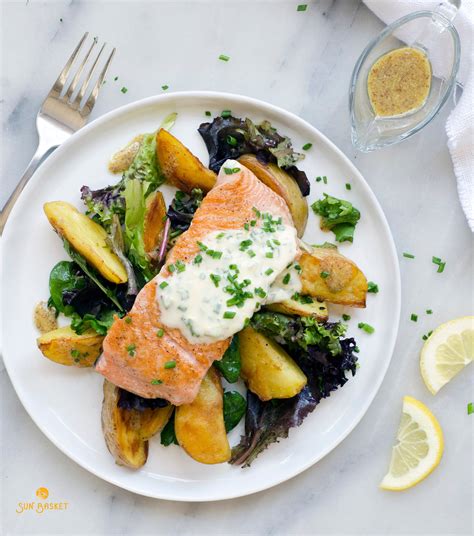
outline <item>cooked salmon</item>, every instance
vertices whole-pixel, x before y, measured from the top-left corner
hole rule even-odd
[[[160,322],[160,309],[156,297],[157,285],[156,278],[145,285],[138,295],[127,319],[116,319],[103,343],[103,353],[96,366],[96,370],[117,386],[146,398],[163,398],[175,405],[190,403],[196,396],[203,378],[214,361],[221,359],[231,339],[205,344],[194,344],[188,341],[178,329],[169,328]],[[284,200],[257,179],[251,171],[234,161],[227,161],[222,168],[215,186],[207,195],[196,212],[190,228],[179,237],[160,273],[164,277],[172,277],[166,266],[179,260],[189,264],[199,251],[198,243],[213,231],[240,229],[255,216],[254,208],[281,218],[286,225],[293,225],[290,213]],[[228,175],[222,171],[226,168],[241,168],[239,172]],[[175,361],[175,368],[165,368],[165,363]]]

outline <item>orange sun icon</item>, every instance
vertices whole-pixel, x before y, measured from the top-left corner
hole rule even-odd
[[[48,489],[44,487],[41,487],[36,490],[36,496],[40,499],[46,500],[48,498],[49,494],[49,493]]]

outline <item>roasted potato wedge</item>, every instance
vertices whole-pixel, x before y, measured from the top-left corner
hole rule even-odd
[[[365,307],[368,284],[365,276],[355,263],[341,254],[334,248],[312,248],[312,253],[303,253],[299,260],[301,268],[302,294],[307,294],[318,299],[332,303],[356,307]]]
[[[134,469],[140,468],[145,464],[148,454],[148,439],[163,429],[171,414],[174,407],[168,406],[163,408],[149,409],[142,411],[118,408],[119,394],[119,388],[104,379],[103,391],[104,395],[101,418],[104,437],[108,448],[118,465],[122,465]]]
[[[269,310],[289,315],[306,316],[313,316],[319,321],[326,321],[328,318],[328,310],[325,302],[314,299],[312,303],[302,303],[299,301],[293,299],[289,299],[282,302],[271,304],[265,307]]]
[[[157,156],[158,162],[165,177],[167,182],[175,186],[181,190],[189,193],[195,188],[199,188],[205,192],[209,191],[214,185],[217,178],[216,174],[207,168],[176,138],[166,130],[160,129],[157,134],[156,143]]]
[[[143,234],[145,252],[149,254],[153,252],[160,245],[165,225],[167,209],[162,192],[157,191],[146,198],[146,205],[144,223],[144,236]]]
[[[38,347],[45,357],[59,364],[68,366],[85,367],[91,367],[99,356],[101,352],[101,347],[104,337],[92,330],[84,332],[80,335],[76,333],[68,326],[45,333],[36,339]]]
[[[175,429],[176,437],[181,447],[196,461],[206,464],[214,464],[226,462],[230,459],[231,452],[225,428],[223,413],[223,391],[219,374],[211,367],[203,380],[197,396],[193,403],[176,407],[175,420]]]
[[[239,333],[239,339],[241,359],[241,376],[246,381],[248,388],[263,401],[278,398],[291,398],[300,392],[307,383],[307,379],[305,375],[292,358],[288,355],[286,351],[273,341],[250,327],[247,327]]]
[[[296,182],[283,170],[274,164],[264,164],[259,161],[255,155],[249,154],[241,156],[238,161],[253,172],[259,180],[283,198],[287,204],[293,219],[299,238],[303,235],[305,230],[308,216],[308,207],[306,199],[302,196],[301,192]]]
[[[127,273],[122,263],[118,257],[110,248],[107,243],[107,233],[101,226],[80,212],[71,204],[61,201],[44,203],[44,211],[49,221],[58,234],[67,240],[75,250],[79,253],[108,280],[116,284],[127,282]]]

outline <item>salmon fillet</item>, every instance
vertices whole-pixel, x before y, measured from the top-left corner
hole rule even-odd
[[[146,398],[163,398],[175,405],[190,403],[196,397],[202,380],[213,361],[221,359],[231,339],[205,344],[193,344],[186,339],[178,329],[168,328],[161,323],[159,305],[156,297],[157,285],[156,278],[145,285],[138,295],[128,316],[132,321],[116,318],[103,343],[103,352],[96,366],[96,370],[114,384],[126,390]],[[268,212],[277,217],[281,217],[285,225],[293,225],[290,213],[284,200],[256,178],[252,172],[237,162],[229,160],[223,165],[215,186],[207,195],[196,212],[189,229],[181,235],[168,255],[166,263],[159,274],[164,277],[171,277],[166,266],[179,260],[189,264],[199,251],[198,241],[202,241],[210,233],[215,231],[239,229],[255,217],[254,207],[263,212]],[[241,168],[238,173],[227,175],[223,172],[224,167]],[[172,360],[176,362],[175,368],[165,369],[163,364]],[[161,337],[156,334],[160,330],[165,331]],[[163,382],[157,384],[157,378]]]

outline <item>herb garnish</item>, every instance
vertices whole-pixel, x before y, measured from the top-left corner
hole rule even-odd
[[[417,322],[418,318],[418,315],[413,313],[410,316],[410,320],[414,322]]]
[[[153,385],[158,385],[163,383],[163,381],[159,379],[152,379],[150,383]]]
[[[156,333],[157,336],[159,337],[163,337],[164,333],[164,330],[161,328],[159,328]]]
[[[126,87],[122,87],[121,90],[121,91],[123,94],[127,93],[128,89]]]
[[[175,360],[172,360],[165,362],[164,367],[166,369],[171,369],[176,367],[176,362]]]
[[[375,283],[371,281],[369,281],[368,284],[368,288],[367,292],[372,293],[378,293],[379,291],[378,285]]]
[[[133,344],[129,344],[126,348],[127,352],[129,355],[129,356],[133,357],[135,356],[136,346],[136,345],[132,343]]]
[[[307,10],[307,4],[301,4],[297,6],[297,11],[299,12],[303,12]]]
[[[168,282],[164,281],[160,283],[159,287],[162,289],[167,288],[165,287],[169,286]]]
[[[370,334],[374,333],[375,329],[370,325],[366,323],[362,322],[361,322],[359,323],[358,324],[358,328],[364,331],[369,334]]]
[[[306,151],[310,149],[312,147],[312,143],[306,143],[306,144],[302,146],[302,149]]]
[[[226,55],[222,54],[220,55],[219,56],[219,60],[227,62],[229,61],[230,57]]]
[[[235,317],[236,313],[232,311],[225,311],[223,317],[225,319],[233,319]]]
[[[403,257],[411,259],[414,259],[415,257],[414,255],[410,253],[404,252],[403,255]]]

